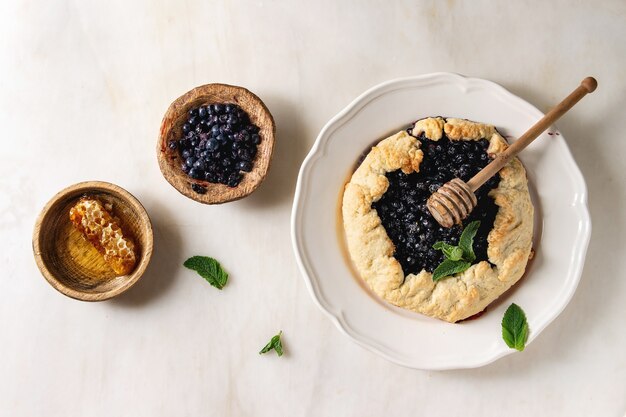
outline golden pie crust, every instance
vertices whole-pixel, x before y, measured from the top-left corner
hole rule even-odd
[[[393,256],[395,248],[372,204],[381,198],[389,186],[386,173],[400,169],[407,174],[419,170],[424,155],[416,138],[423,133],[427,138],[435,141],[441,139],[444,131],[450,140],[472,140],[487,139],[490,143],[488,150],[489,154],[498,154],[508,147],[507,143],[493,126],[461,119],[426,118],[416,122],[410,135],[404,131],[395,134],[383,140],[373,147],[353,175],[344,190],[342,208],[343,220],[347,243],[350,255],[361,277],[375,294],[394,305],[449,322],[457,322],[480,312],[518,281],[523,275],[531,253],[533,226],[533,207],[530,198],[525,170],[517,158],[513,158],[500,172],[501,182],[488,194],[495,200],[498,210],[493,227],[489,234],[487,251],[489,262],[481,261],[462,273],[433,283],[431,272],[423,270],[416,274],[405,275],[400,264]]]

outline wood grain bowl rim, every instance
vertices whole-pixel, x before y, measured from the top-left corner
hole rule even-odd
[[[180,193],[191,199],[204,204],[219,204],[237,200],[249,195],[258,188],[265,178],[271,164],[276,132],[275,122],[268,108],[259,97],[244,87],[219,83],[210,83],[193,88],[172,102],[168,108],[162,120],[157,143],[157,157],[160,169],[165,179]],[[258,146],[258,150],[252,171],[244,174],[242,180],[237,187],[232,188],[222,184],[211,183],[201,180],[195,180],[186,175],[180,168],[180,160],[176,150],[170,150],[167,146],[169,140],[179,140],[174,131],[180,125],[191,108],[214,103],[231,103],[239,105],[248,115],[251,121],[260,128],[261,142]],[[196,193],[190,186],[195,183],[208,189],[205,194]]]
[[[141,277],[149,264],[153,250],[153,235],[152,224],[146,210],[136,197],[121,187],[108,182],[98,181],[85,181],[68,186],[57,193],[48,201],[38,216],[36,220],[33,232],[32,243],[33,252],[36,263],[43,276],[51,286],[61,293],[71,298],[83,301],[103,301],[114,297],[124,292],[134,285]],[[111,194],[123,200],[138,218],[143,230],[143,239],[149,244],[142,244],[139,261],[133,270],[121,284],[107,291],[96,293],[78,290],[67,285],[51,271],[42,255],[41,226],[47,221],[52,209],[58,202],[71,195],[78,195],[91,192],[102,192]],[[132,238],[138,240],[137,235]]]

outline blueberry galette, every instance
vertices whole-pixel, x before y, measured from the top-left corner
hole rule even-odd
[[[418,121],[410,128],[383,140],[374,146],[354,173],[344,190],[342,212],[349,252],[361,277],[376,294],[395,305],[453,323],[479,313],[521,278],[525,270],[531,252],[533,225],[533,208],[530,198],[525,170],[516,157],[476,192],[478,204],[463,224],[447,228],[441,227],[432,217],[426,207],[426,199],[443,184],[455,177],[467,181],[508,145],[493,126],[460,119],[427,118]],[[450,257],[461,256],[461,249],[445,251],[441,249],[458,247],[461,234],[468,224],[478,225],[472,243],[472,257],[463,270],[455,273],[454,269],[444,278],[433,277],[433,272]]]

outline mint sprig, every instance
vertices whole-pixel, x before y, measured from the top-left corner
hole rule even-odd
[[[446,258],[453,261],[457,261],[463,258],[463,250],[459,247],[441,241],[434,243],[433,248],[438,250],[442,250]]]
[[[473,221],[466,226],[462,232],[459,241],[458,247],[462,250],[463,254],[463,258],[472,263],[476,258],[473,248],[473,244],[474,238],[480,226],[480,221]]]
[[[283,355],[283,351],[281,339],[282,331],[281,329],[277,335],[273,336],[267,344],[263,347],[259,353],[260,354],[264,354],[268,352],[273,349],[277,354],[279,357]]]
[[[457,246],[441,241],[434,243],[433,248],[437,250],[441,250],[446,259],[438,266],[434,269],[432,278],[434,283],[446,277],[463,272],[468,269],[476,258],[473,248],[474,238],[480,226],[480,221],[473,221],[464,228],[459,239],[459,245]]]
[[[216,259],[205,256],[193,256],[185,261],[183,264],[185,267],[195,271],[207,281],[211,285],[221,290],[226,284],[228,280],[228,274],[222,267]]]
[[[464,271],[468,269],[471,265],[471,263],[461,260],[457,260],[445,259],[433,272],[433,281],[436,282],[444,278]]]
[[[524,351],[529,329],[525,313],[517,304],[513,303],[507,308],[502,320],[502,338],[509,347],[520,351]]]

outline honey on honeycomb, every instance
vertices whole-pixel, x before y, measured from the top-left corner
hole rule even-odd
[[[98,251],[103,255],[104,259],[112,268],[118,276],[125,275],[131,272],[136,263],[135,246],[133,240],[124,235],[117,218],[111,215],[112,206],[103,204],[100,200],[90,197],[83,197],[70,209],[69,216],[71,222]]]

